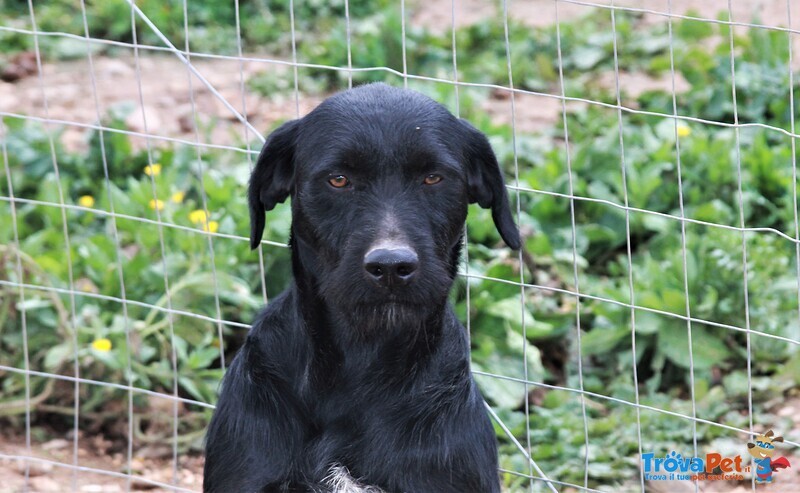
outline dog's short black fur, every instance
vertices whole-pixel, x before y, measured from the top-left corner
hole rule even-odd
[[[416,92],[373,83],[332,96],[303,118],[285,123],[268,138],[250,181],[251,247],[259,246],[266,212],[291,195],[293,219],[290,238],[294,283],[263,310],[224,379],[221,396],[207,435],[204,492],[303,491],[382,491],[396,493],[499,493],[495,435],[470,371],[468,338],[447,300],[457,269],[469,202],[491,209],[494,222],[505,242],[515,250],[520,244],[498,163],[486,137],[465,121],[455,118],[443,106]],[[359,490],[355,483],[372,487]]]

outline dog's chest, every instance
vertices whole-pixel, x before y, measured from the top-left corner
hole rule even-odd
[[[352,476],[349,470],[345,467],[338,463],[332,465],[329,469],[328,475],[324,480],[324,493],[384,493],[384,491],[377,487],[364,484]]]
[[[356,371],[342,369],[308,385],[303,399],[308,407],[309,414],[314,422],[315,426],[328,441],[341,441],[344,446],[355,443],[363,436],[387,428],[387,423],[402,418],[403,402],[410,398],[397,381],[388,381],[378,374],[360,369]]]

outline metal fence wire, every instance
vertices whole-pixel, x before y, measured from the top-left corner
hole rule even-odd
[[[460,116],[488,115],[482,125],[506,136],[498,151],[528,250],[503,256],[486,269],[487,252],[472,247],[486,235],[469,222],[457,299],[473,338],[487,309],[514,350],[497,365],[475,357],[474,372],[483,389],[495,385],[504,390],[483,392],[501,444],[501,471],[509,491],[646,491],[653,484],[641,454],[667,452],[677,442],[686,457],[705,457],[711,439],[726,439],[745,458],[745,442],[773,425],[784,434],[787,453],[799,447],[796,416],[768,419],[760,415],[797,395],[800,335],[800,231],[797,203],[796,93],[800,31],[795,0],[768,1],[756,18],[749,2],[651,1],[505,0],[498,6],[467,0],[376,2],[399,21],[378,28],[399,31],[399,60],[375,67],[360,44],[370,35],[365,2],[230,1],[234,13],[225,49],[212,49],[201,26],[228,21],[208,18],[194,26],[192,0],[165,3],[180,14],[166,20],[157,1],[64,2],[73,14],[60,30],[42,22],[52,4],[31,1],[10,6],[21,15],[0,17],[0,53],[10,65],[27,59],[29,74],[0,91],[0,138],[5,179],[0,190],[0,414],[10,423],[0,460],[20,467],[22,483],[8,488],[37,492],[36,471],[70,479],[58,491],[87,491],[85,477],[104,477],[109,491],[155,488],[166,491],[199,491],[200,479],[186,479],[215,399],[215,385],[235,348],[258,306],[280,290],[275,278],[286,273],[286,208],[267,219],[274,224],[246,272],[259,286],[238,281],[229,256],[248,253],[245,207],[219,212],[219,203],[243,201],[243,181],[272,123],[304,115],[331,90],[313,85],[327,79],[344,88],[377,78],[428,92]],[[257,3],[263,16],[284,18],[289,32],[261,33],[281,38],[280,56],[257,51],[244,34],[251,20],[242,12]],[[83,457],[98,432],[113,432],[125,439],[116,468]],[[47,415],[62,415],[63,455],[44,452],[35,424]],[[340,36],[332,57],[310,57],[315,14],[335,21],[321,26]],[[693,104],[686,87],[711,83],[726,110],[713,113]],[[629,430],[628,447],[606,458],[605,427]],[[501,80],[468,68],[483,42],[502,48],[484,61]],[[182,91],[180,125],[165,124],[162,96]],[[141,456],[157,446],[171,473],[153,476]],[[697,171],[699,155],[725,156],[731,166],[705,175]],[[715,388],[735,386],[734,374],[742,376],[739,397],[708,405]],[[658,256],[648,238],[663,233],[677,244],[670,258]],[[128,112],[115,118],[111,92],[131,86]],[[440,57],[423,66],[430,39],[418,34],[422,25],[438,35]],[[283,97],[253,99],[255,74],[264,74],[266,89]],[[559,441],[571,455],[570,470],[552,465]],[[88,429],[88,423],[104,413],[117,423],[115,430]],[[589,48],[579,43],[585,15],[596,21]],[[562,211],[560,231],[549,227],[544,203]],[[114,24],[99,29],[93,22],[106,8],[118,13]],[[725,491],[710,481],[685,481],[694,491]],[[628,384],[607,385],[608,359]],[[529,170],[557,162],[565,166],[533,179]],[[509,303],[488,307],[486,293],[500,290]],[[587,175],[614,174],[608,185],[587,185]],[[169,174],[165,160],[181,158],[187,171]],[[177,261],[176,250],[193,251],[192,268]],[[560,370],[545,369],[542,363],[561,351]],[[665,438],[657,420],[666,420],[680,430]],[[123,176],[134,167],[146,175],[134,185]],[[705,181],[723,181],[718,192],[699,192]],[[173,212],[193,199],[192,220]],[[64,149],[95,149],[78,162]],[[609,422],[609,409],[630,409],[619,422]],[[681,375],[671,392],[661,386],[673,371]],[[147,337],[158,338],[157,354],[145,354]],[[155,258],[141,258],[136,245],[148,243]],[[764,113],[752,112],[761,93],[768,94]],[[90,224],[101,224],[92,237],[75,237]],[[645,29],[659,31],[658,42],[636,34]],[[756,76],[777,65],[778,80]],[[782,355],[765,367],[759,363],[765,353]],[[769,379],[788,381],[778,392],[767,386]],[[755,492],[754,474],[737,483]],[[72,72],[59,72],[57,59],[68,59]],[[614,130],[591,134],[596,120]],[[724,70],[713,72],[711,55],[715,52]],[[644,90],[634,90],[637,74],[645,74]],[[389,34],[372,37],[390,50]],[[657,282],[672,275],[674,282],[662,290]],[[758,152],[767,155],[762,166],[752,164]],[[554,409],[568,405],[569,422]],[[609,263],[591,276],[592,262]],[[86,245],[107,247],[105,258]],[[535,122],[543,113],[554,117],[545,124]],[[231,181],[232,193],[214,187]],[[599,289],[598,278],[617,280]],[[16,55],[13,42],[29,47]],[[30,175],[41,189],[25,184]],[[87,193],[77,197],[80,179]]]

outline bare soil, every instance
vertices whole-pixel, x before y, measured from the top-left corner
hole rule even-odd
[[[219,145],[240,145],[245,142],[246,128],[222,101],[227,101],[263,134],[275,120],[295,117],[298,110],[303,115],[319,103],[320,98],[303,96],[297,105],[293,96],[264,98],[247,89],[246,82],[254,75],[263,71],[286,72],[286,78],[293,76],[284,65],[223,59],[195,59],[191,62],[220,95],[220,99],[175,56],[141,52],[138,65],[134,56],[95,56],[94,61],[97,95],[96,105],[88,59],[66,61],[43,64],[42,77],[32,75],[13,83],[0,82],[0,109],[13,113],[74,123],[83,126],[65,125],[62,140],[68,149],[82,149],[86,144],[87,126],[96,125],[98,112],[104,119],[112,108],[131,108],[125,122],[130,130],[154,136],[151,145],[163,145],[162,137]],[[134,144],[141,147],[146,143],[143,138],[134,138]],[[255,138],[250,131],[248,140]],[[245,83],[242,95],[242,79]]]
[[[158,136],[219,145],[243,144],[247,135],[251,141],[253,136],[228,108],[175,56],[141,50],[138,67],[132,53],[113,57],[96,56],[94,61],[98,106],[95,102],[88,59],[45,63],[41,80],[34,73],[13,83],[0,82],[0,110],[8,112],[77,123],[85,126],[65,125],[62,139],[69,150],[82,149],[86,146],[87,125],[96,125],[98,112],[105,117],[110,108],[126,105],[131,109],[127,122],[131,130],[156,136],[151,142],[154,146],[162,142]],[[281,73],[289,80],[292,76],[290,68],[282,63],[201,58],[194,57],[193,64],[227,102],[243,114],[254,128],[264,134],[275,121],[305,114],[320,102],[323,97],[302,95],[297,103],[291,91],[272,98],[265,98],[247,89],[247,81],[261,72]],[[557,4],[559,20],[567,20],[586,15],[598,7],[548,0],[509,1],[509,16],[535,27],[555,23]],[[515,111],[517,131],[538,132],[559,121],[562,109],[560,100],[546,96],[517,95]],[[746,22],[754,20],[769,26],[788,26],[786,0],[762,0],[733,3],[734,20]],[[448,30],[452,25],[452,1],[436,0],[415,5],[411,22],[435,30]],[[456,2],[455,17],[457,26],[475,23],[490,16],[502,15],[502,9],[493,2],[478,0],[460,0]],[[629,104],[644,91],[660,88],[671,90],[671,79],[654,78],[645,74],[621,72],[620,83]],[[694,0],[672,0],[673,12],[683,14],[691,8],[696,16],[712,19],[727,9],[727,0],[698,1]],[[485,100],[483,107],[496,123],[509,123],[511,118],[510,104],[505,97],[499,96]],[[667,0],[616,0],[615,5],[667,12]],[[795,62],[800,69],[800,35],[794,35]],[[609,87],[614,87],[614,74],[608,72],[598,82]],[[645,22],[667,22],[663,15],[645,14]],[[796,9],[792,28],[800,30],[800,9]],[[687,86],[679,75],[676,81],[678,93]],[[134,146],[145,147],[145,139],[133,138]],[[613,0],[594,0],[597,5],[611,5]]]
[[[143,448],[135,453],[131,462],[132,476],[150,481],[148,482],[126,479],[127,463],[124,452],[114,451],[120,447],[98,435],[78,437],[78,466],[115,473],[119,476],[74,469],[73,439],[53,438],[33,443],[30,454],[26,448],[24,435],[17,430],[5,430],[11,434],[0,434],[0,454],[8,456],[32,456],[38,459],[27,461],[28,477],[26,482],[26,463],[22,459],[0,458],[0,493],[60,493],[67,491],[86,493],[116,493],[129,491],[172,492],[176,490],[157,486],[154,482],[168,485],[175,484],[182,488],[195,491],[201,491],[203,459],[200,455],[179,455],[177,481],[173,482],[173,464],[170,453],[157,452],[158,457],[148,457],[151,449]]]
[[[508,16],[531,26],[546,26],[555,24],[556,20],[565,21],[587,15],[595,9],[613,6],[658,12],[665,14],[669,12],[670,0],[564,0],[556,2],[552,0],[509,0],[507,4]],[[788,27],[787,0],[749,0],[732,2],[732,13],[734,22],[756,22],[760,24],[777,27]],[[438,32],[450,30],[453,24],[453,0],[436,0],[427,2],[417,1],[418,6],[424,4],[424,8],[418,8],[412,20],[417,24]],[[455,0],[455,22],[457,26],[464,26],[478,23],[487,18],[503,15],[502,2],[488,2],[484,0]],[[728,5],[727,0],[671,0],[671,12],[675,15],[687,15],[708,19],[716,19],[722,13],[727,21]],[[647,14],[646,19],[651,23],[666,22],[667,17],[663,15]],[[800,14],[793,11],[793,28],[797,30],[800,25]]]

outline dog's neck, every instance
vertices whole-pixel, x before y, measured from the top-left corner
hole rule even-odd
[[[295,233],[293,226],[289,241],[291,252],[292,270],[295,283],[301,295],[307,296],[316,301],[321,301],[319,294],[318,283],[316,274],[319,270],[318,259],[307,253],[313,251],[305,240]]]

